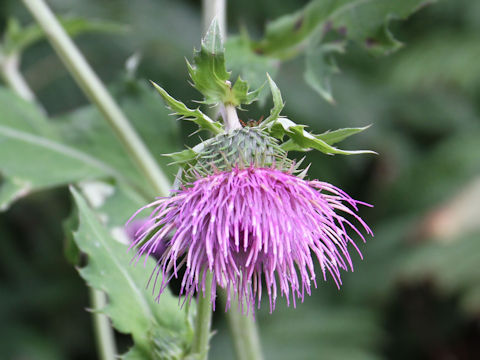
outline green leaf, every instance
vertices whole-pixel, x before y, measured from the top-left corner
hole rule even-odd
[[[132,335],[135,346],[131,353],[142,354],[142,359],[154,359],[154,353],[157,342],[175,337],[175,347],[181,346],[184,354],[188,353],[188,349],[192,335],[190,320],[185,310],[180,309],[177,298],[173,297],[167,289],[163,292],[158,303],[145,287],[147,281],[155,266],[155,261],[151,258],[141,259],[136,267],[129,263],[133,254],[127,254],[127,247],[112,238],[106,228],[103,227],[98,218],[80,194],[73,188],[71,189],[79,214],[79,228],[74,234],[74,238],[80,250],[88,256],[88,264],[79,270],[80,274],[90,286],[103,291],[108,295],[109,302],[106,308],[99,310],[111,318],[113,325],[118,331]]]
[[[230,93],[231,85],[228,81],[230,77],[230,73],[226,71],[225,62],[224,49],[219,26],[217,20],[214,18],[205,36],[202,41],[200,50],[194,50],[194,61],[193,65],[187,62],[189,73],[193,81],[195,88],[205,96],[205,103],[210,104],[216,104],[225,100]]]
[[[122,178],[113,168],[83,152],[61,142],[56,129],[51,126],[35,106],[25,101],[7,90],[0,88],[0,107],[2,111],[0,118],[0,209],[5,210],[15,200],[35,191],[87,179],[94,179],[111,176]]]
[[[35,106],[26,102],[7,90],[0,89],[0,107],[4,109],[0,118],[0,206],[4,209],[16,199],[35,191],[85,180],[112,177],[130,186],[132,190],[149,198],[158,195],[152,192],[146,181],[139,173],[137,168],[103,118],[102,114],[91,105],[62,116],[50,122],[41,114]],[[160,154],[174,151],[180,147],[177,124],[168,120],[168,111],[158,99],[157,95],[147,85],[136,88],[135,94],[120,100],[121,106],[152,151],[161,165],[166,169],[173,179],[177,170],[176,166],[167,167],[169,161]],[[149,120],[154,118],[158,121]]]
[[[264,85],[259,86],[256,90],[249,92],[249,85],[246,81],[242,80],[239,76],[232,89],[232,98],[235,99],[233,103],[239,105],[244,104],[248,105],[255,101],[257,101],[262,90]]]
[[[393,39],[386,27],[389,21],[393,19],[404,19],[431,1],[419,0],[406,0],[402,1],[390,0],[334,0],[330,1],[316,0],[311,2],[302,9],[295,13],[284,16],[268,24],[265,38],[258,43],[257,51],[277,57],[288,57],[296,54],[301,48],[305,41],[319,33],[325,34],[333,30],[339,31],[347,39],[354,41],[363,45],[370,51],[377,54],[382,53],[387,53],[398,48],[399,43]]]
[[[226,70],[225,59],[225,51],[222,40],[218,23],[216,18],[210,26],[205,36],[202,40],[201,49],[194,51],[194,61],[191,65],[187,60],[188,71],[193,81],[194,87],[202,93],[205,98],[204,103],[209,104],[216,104],[220,103],[229,104],[236,106],[243,104],[249,104],[257,100],[262,89],[260,86],[257,90],[250,92],[248,83],[239,77],[233,86],[229,80],[231,74]]]
[[[12,18],[8,21],[5,33],[3,47],[5,54],[20,53],[33,44],[45,38],[45,32],[36,24],[32,24],[25,27],[22,27],[17,20]],[[68,18],[60,19],[61,24],[68,34],[73,37],[88,32],[102,32],[117,33],[126,31],[126,27],[117,23],[101,20],[84,19],[84,18],[74,17],[76,18]]]
[[[271,135],[277,138],[282,139],[286,134],[291,140],[282,144],[282,148],[286,151],[307,151],[311,149],[315,149],[327,154],[338,154],[347,155],[369,153],[375,154],[375,152],[368,150],[357,150],[351,151],[343,150],[333,147],[323,140],[322,141],[321,136],[311,134],[304,130],[306,126],[297,124],[286,118],[280,118],[267,127]]]
[[[354,128],[345,128],[339,129],[332,131],[328,131],[321,134],[314,136],[317,138],[325,142],[330,145],[337,143],[351,136],[361,132],[368,129],[372,125],[367,125],[369,126]]]
[[[104,183],[102,184],[110,187],[109,191],[99,190],[104,193],[103,199],[95,204],[97,214],[101,217],[103,222],[110,229],[111,233],[117,237],[121,241],[125,242],[130,241],[124,237],[125,224],[135,211],[145,205],[146,199],[140,195],[129,186],[124,183],[117,182],[117,183],[113,185]],[[80,185],[83,194],[88,194],[88,184],[82,183]],[[93,191],[97,193],[100,191],[95,188]]]
[[[213,121],[213,120],[199,110],[198,108],[194,110],[190,109],[183,103],[177,100],[172,97],[162,88],[158,85],[153,82],[152,83],[155,88],[160,94],[169,108],[174,111],[174,115],[181,116],[183,119],[195,122],[200,128],[206,130],[210,131],[215,134],[223,133],[223,126],[218,122]]]
[[[275,83],[272,79],[268,73],[267,76],[272,95],[273,101],[273,107],[271,110],[270,114],[265,120],[262,124],[266,125],[271,122],[277,120],[284,106],[284,103],[279,89]]]
[[[331,92],[330,78],[332,75],[340,72],[334,58],[333,53],[344,53],[345,49],[344,50],[345,45],[342,41],[338,43],[333,43],[323,44],[316,47],[311,46],[307,49],[306,56],[306,69],[304,75],[305,81],[327,101],[332,104],[335,102]]]
[[[279,18],[267,24],[264,38],[256,42],[244,36],[232,44],[232,48],[237,48],[236,57],[232,60],[232,64],[241,64],[244,68],[241,73],[253,73],[264,78],[258,72],[259,67],[295,57],[306,52],[306,62],[305,81],[317,92],[330,103],[334,103],[330,85],[330,76],[338,72],[333,56],[334,53],[344,53],[344,45],[350,42],[357,43],[373,55],[386,55],[401,47],[401,43],[394,39],[388,28],[389,22],[393,19],[405,19],[410,15],[432,1],[424,0],[406,0],[402,1],[390,0],[314,0],[298,11]],[[251,59],[255,60],[248,64]]]

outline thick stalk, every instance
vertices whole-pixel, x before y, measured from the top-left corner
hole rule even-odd
[[[192,348],[192,354],[198,354],[198,360],[206,360],[208,357],[212,311],[211,286],[212,288],[212,274],[208,271],[205,276],[205,288],[203,293],[199,290],[198,296],[197,309],[197,313],[195,321],[194,338]]]
[[[90,301],[93,312],[93,323],[98,355],[101,360],[114,360],[117,358],[116,353],[117,353],[113,330],[110,324],[110,322],[107,316],[98,312],[101,309],[107,305],[107,301],[105,293],[102,291],[89,287],[90,297]]]
[[[170,187],[168,180],[149,151],[114,100],[60,24],[43,0],[22,0],[45,33],[51,44],[78,84],[87,96],[100,110],[122,143],[126,151],[132,158],[158,195],[168,196]]]
[[[224,113],[225,113],[224,119],[225,131],[229,131],[242,128],[241,123],[240,123],[236,109],[233,105],[226,105],[224,109]]]

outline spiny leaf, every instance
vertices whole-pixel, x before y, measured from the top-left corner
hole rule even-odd
[[[347,155],[367,153],[376,153],[369,150],[361,150],[349,151],[336,148],[330,145],[319,137],[309,133],[305,129],[306,126],[297,124],[286,118],[279,118],[268,127],[270,134],[275,137],[281,139],[286,135],[292,140],[282,144],[282,148],[286,151],[307,151],[311,149],[315,149],[327,154],[340,154]]]
[[[223,101],[227,97],[230,92],[231,86],[228,81],[230,77],[230,73],[226,71],[225,62],[224,49],[218,22],[214,18],[205,36],[202,41],[200,50],[194,50],[194,61],[193,65],[187,61],[189,73],[193,81],[195,88],[205,96],[205,103],[210,104],[216,104]]]
[[[250,92],[248,83],[239,77],[233,86],[229,80],[231,74],[226,70],[225,59],[225,52],[218,23],[215,19],[210,26],[205,36],[202,41],[200,50],[194,51],[194,60],[192,65],[187,61],[188,70],[193,82],[195,88],[201,92],[205,98],[204,103],[209,104],[216,104],[220,103],[229,104],[236,106],[243,104],[250,104],[257,99],[261,91],[261,87],[254,91]]]
[[[258,100],[260,94],[263,89],[263,85],[257,88],[256,90],[249,92],[249,86],[247,82],[243,80],[239,76],[232,89],[232,98],[235,99],[233,103],[234,105],[238,103],[238,105],[245,104],[247,105],[253,102]]]
[[[339,129],[332,131],[328,131],[318,135],[314,136],[330,145],[337,143],[351,136],[361,132],[369,128],[372,125],[367,125],[369,126],[354,128],[345,128]]]
[[[79,270],[80,274],[90,286],[103,291],[108,295],[109,303],[105,308],[99,310],[111,318],[114,327],[121,332],[131,334],[135,344],[135,349],[132,353],[142,354],[144,359],[153,359],[155,343],[150,335],[155,330],[155,340],[161,341],[163,337],[171,337],[174,333],[178,341],[184,348],[184,353],[188,353],[188,345],[191,341],[192,331],[187,313],[178,306],[178,300],[166,289],[157,303],[151,293],[145,287],[148,278],[155,265],[155,261],[151,258],[142,258],[137,266],[130,264],[131,255],[127,254],[127,247],[113,239],[107,230],[100,222],[93,210],[88,206],[86,201],[73,187],[71,191],[79,213],[79,228],[74,234],[74,239],[80,250],[88,256],[88,265]]]
[[[185,104],[177,100],[172,97],[162,88],[158,85],[152,81],[152,83],[155,88],[160,94],[169,108],[175,113],[173,114],[180,116],[186,120],[193,121],[202,129],[208,130],[216,134],[222,133],[222,125],[219,123],[214,121],[198,109],[193,110],[188,108]]]

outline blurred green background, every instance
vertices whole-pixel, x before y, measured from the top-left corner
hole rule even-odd
[[[301,57],[281,64],[276,79],[286,102],[284,114],[297,122],[308,124],[315,134],[334,128],[373,125],[369,130],[344,142],[344,149],[374,149],[380,155],[340,156],[331,157],[315,152],[306,154],[311,167],[309,176],[336,184],[358,199],[374,204],[375,208],[360,210],[376,235],[360,246],[365,259],[355,258],[355,272],[343,274],[344,286],[339,292],[332,282],[323,283],[295,310],[280,301],[272,316],[265,307],[257,314],[266,359],[433,359],[480,359],[480,1],[458,0],[438,2],[424,8],[405,21],[392,23],[391,30],[406,46],[390,56],[373,58],[355,44],[336,59],[342,72],[331,80],[336,104],[331,106],[303,81],[304,61]],[[86,286],[74,268],[64,259],[62,221],[70,214],[72,203],[66,188],[57,188],[29,195],[0,215],[0,359],[96,359]],[[185,60],[199,44],[201,29],[201,5],[199,1],[135,0],[52,0],[48,2],[58,14],[113,21],[127,26],[126,32],[81,34],[75,41],[124,108],[170,176],[176,171],[160,153],[176,151],[199,140],[189,136],[195,128],[169,117],[160,98],[146,81],[151,78],[180,100],[199,99],[200,95],[188,84]],[[100,116],[92,109],[47,42],[41,41],[24,52],[21,70],[51,119],[65,129],[64,137],[74,140],[87,126],[97,129],[97,135],[111,142]],[[307,1],[281,0],[228,1],[228,31],[233,35],[245,26],[253,38],[261,36],[266,22],[302,7]],[[214,313],[211,359],[234,359],[222,307]],[[18,0],[0,1],[0,23],[4,29],[8,18],[15,17],[24,25],[33,22]],[[269,112],[270,101],[252,106],[240,118],[256,118]],[[141,57],[137,70],[127,71],[125,61],[135,52]],[[104,161],[114,164],[124,157],[120,147]],[[118,334],[121,350],[131,342],[127,336]]]

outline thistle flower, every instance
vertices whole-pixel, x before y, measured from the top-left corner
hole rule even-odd
[[[370,206],[355,200],[333,185],[316,180],[308,181],[296,176],[290,171],[281,171],[274,166],[260,167],[252,163],[247,167],[237,165],[227,170],[217,170],[210,174],[201,174],[168,197],[159,198],[144,208],[154,208],[149,221],[137,231],[134,245],[138,246],[137,256],[155,253],[159,247],[166,245],[166,249],[151,276],[158,299],[172,277],[178,278],[180,267],[185,269],[181,284],[180,294],[189,299],[198,291],[205,292],[206,271],[212,272],[212,300],[215,305],[216,285],[226,290],[228,295],[226,308],[230,308],[231,294],[238,298],[243,310],[253,310],[260,302],[264,285],[270,302],[270,311],[274,311],[277,295],[285,296],[288,304],[296,305],[296,297],[303,301],[305,294],[310,295],[312,285],[317,286],[314,258],[319,262],[323,280],[331,277],[338,287],[342,284],[340,270],[353,270],[352,260],[349,251],[350,244],[362,257],[360,251],[347,231],[354,231],[365,242],[364,236],[350,220],[355,219],[368,234],[372,234],[371,230],[357,214],[359,204]]]

